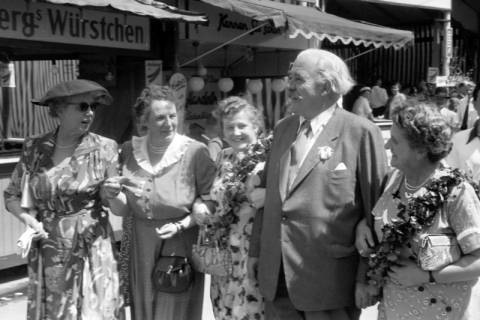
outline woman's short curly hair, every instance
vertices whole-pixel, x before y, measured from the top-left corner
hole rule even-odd
[[[424,149],[427,153],[427,157],[432,163],[436,163],[447,156],[453,146],[451,140],[453,133],[453,129],[446,119],[441,115],[436,106],[430,103],[419,102],[411,98],[400,105],[393,110],[391,118],[394,124],[404,131],[411,147],[418,149]]]
[[[54,98],[56,99],[51,99],[48,104],[48,112],[50,116],[54,118],[58,118],[60,110],[65,108],[67,105],[67,99],[65,98]]]
[[[264,128],[264,118],[262,113],[250,103],[242,97],[238,96],[231,96],[224,99],[219,102],[217,107],[212,113],[215,118],[219,120],[223,131],[223,123],[224,119],[235,115],[242,111],[246,111],[250,118],[254,126],[258,129],[258,133],[263,132]]]
[[[134,115],[136,119],[144,118],[148,118],[151,108],[152,101],[158,100],[163,101],[168,101],[175,105],[175,98],[174,91],[168,86],[163,86],[152,84],[143,89],[143,90],[137,99],[133,107]]]

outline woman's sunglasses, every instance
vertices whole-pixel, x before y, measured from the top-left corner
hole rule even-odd
[[[93,111],[95,111],[101,104],[97,102],[90,103],[86,102],[81,102],[77,103],[71,103],[74,105],[78,106],[78,109],[82,112],[86,112],[89,108]]]

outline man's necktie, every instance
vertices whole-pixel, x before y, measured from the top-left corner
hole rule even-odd
[[[304,120],[302,123],[296,139],[292,145],[290,149],[290,157],[291,155],[288,177],[288,189],[291,186],[297,174],[300,167],[301,162],[307,151],[307,147],[310,136],[312,132],[309,120]]]
[[[468,128],[468,123],[469,109],[470,99],[470,95],[467,95],[467,101],[465,110],[461,125],[460,130],[464,130]]]

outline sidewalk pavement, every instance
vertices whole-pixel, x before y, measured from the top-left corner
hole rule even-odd
[[[0,278],[0,304],[0,308],[3,315],[9,314],[12,316],[6,318],[10,320],[24,319],[26,311],[26,292],[28,281],[28,277],[23,277],[16,279],[12,279],[8,281]],[[207,276],[205,283],[203,311],[202,320],[214,320],[212,309],[209,297],[210,280]],[[377,305],[362,310],[360,320],[377,320]],[[13,315],[18,316],[18,318],[13,319]],[[0,271],[0,274],[4,271]]]

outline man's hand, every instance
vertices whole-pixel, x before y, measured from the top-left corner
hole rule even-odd
[[[258,260],[260,260],[256,257],[248,257],[247,266],[247,274],[248,278],[252,281],[258,281]]]
[[[377,299],[378,293],[377,289],[364,283],[358,282],[357,281],[355,288],[355,302],[357,307],[361,309],[368,307],[376,303],[378,299],[378,297]]]
[[[362,219],[358,224],[356,228],[356,234],[355,245],[360,255],[364,257],[368,257],[368,256],[372,250],[371,248],[375,246],[372,233],[370,229],[367,224],[365,219]]]

